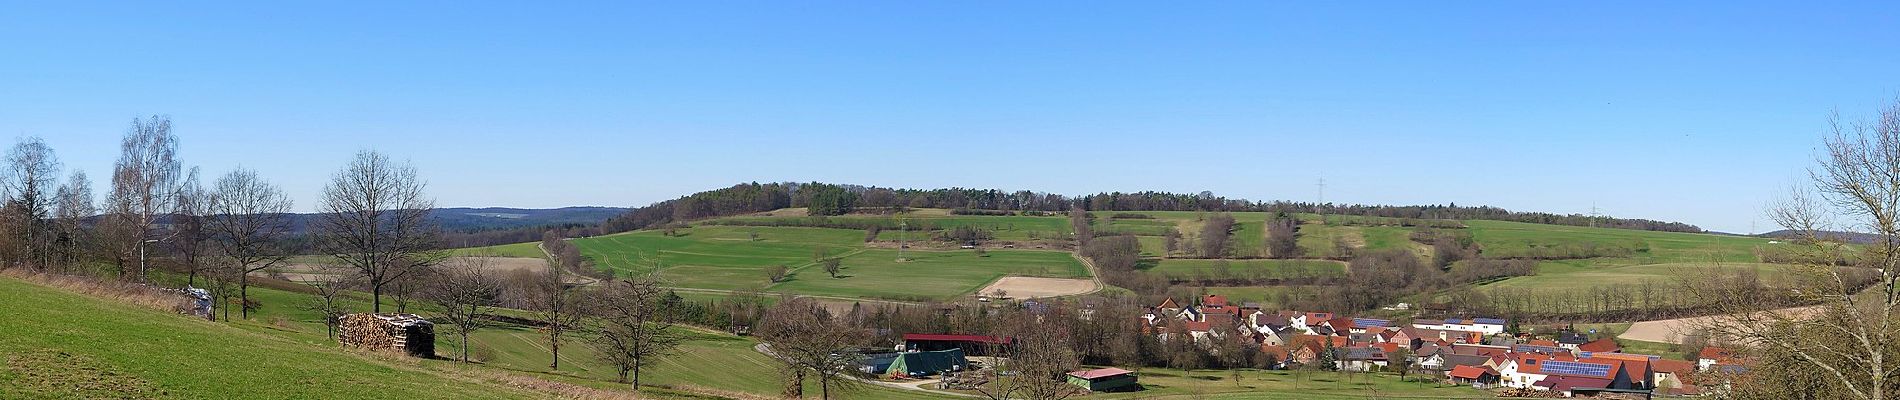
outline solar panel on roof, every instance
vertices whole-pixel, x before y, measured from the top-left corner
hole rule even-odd
[[[1606,378],[1608,377],[1611,367],[1610,365],[1552,360],[1543,363],[1541,367],[1542,371],[1551,374],[1562,374]]]
[[[1456,318],[1450,318],[1443,321],[1446,323],[1449,324],[1461,324],[1463,320]]]
[[[1505,324],[1505,320],[1494,318],[1477,318],[1472,321],[1479,324],[1486,324],[1501,325]]]
[[[1385,320],[1362,318],[1354,318],[1353,322],[1355,326],[1364,327],[1385,327],[1389,325],[1389,321]]]

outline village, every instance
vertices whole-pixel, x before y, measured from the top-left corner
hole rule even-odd
[[[1205,295],[1188,305],[1170,298],[1148,308],[1131,326],[1165,343],[1184,339],[1206,350],[1219,353],[1218,342],[1238,341],[1267,360],[1265,369],[1334,371],[1340,373],[1402,372],[1418,380],[1490,390],[1501,397],[1649,398],[1655,396],[1699,396],[1720,393],[1728,376],[1746,371],[1746,363],[1719,346],[1702,347],[1694,361],[1659,355],[1624,352],[1614,338],[1589,332],[1552,331],[1535,335],[1516,331],[1510,320],[1481,317],[1432,319],[1413,319],[1403,325],[1386,319],[1358,318],[1330,313],[1263,309],[1257,304],[1233,304],[1220,295]],[[860,372],[897,382],[940,378],[944,389],[971,388],[970,379],[985,363],[1004,362],[981,355],[996,354],[1014,342],[1010,337],[981,335],[909,333],[897,350],[863,357]],[[1068,372],[1063,378],[1080,393],[1142,391],[1139,372],[1110,366]]]

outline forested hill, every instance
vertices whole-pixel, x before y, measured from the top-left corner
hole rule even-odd
[[[1327,204],[1281,201],[1254,201],[1217,196],[1209,192],[1190,194],[1147,191],[1130,193],[1114,192],[1072,197],[1044,192],[957,188],[937,189],[903,189],[828,183],[754,183],[701,192],[632,209],[607,220],[603,227],[606,232],[622,232],[705,218],[760,212],[791,207],[808,208],[812,215],[835,215],[864,210],[897,210],[905,208],[938,208],[980,210],[1059,212],[1076,208],[1091,211],[1251,211],[1323,212],[1328,214],[1430,219],[1489,220],[1679,232],[1703,232],[1698,226],[1677,222],[1535,212],[1522,212],[1487,206],[1431,205],[1406,206]]]
[[[627,212],[628,208],[612,207],[569,207],[549,209],[528,209],[490,207],[486,208],[439,208],[432,211],[431,217],[447,231],[474,231],[546,226],[581,225],[594,225],[614,216]]]

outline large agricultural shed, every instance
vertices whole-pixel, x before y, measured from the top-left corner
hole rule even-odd
[[[988,355],[990,349],[1009,345],[1013,342],[1013,338],[1001,336],[947,334],[920,334],[908,333],[903,335],[906,350],[915,351],[937,351],[953,349],[961,349],[965,354],[974,355]]]
[[[1131,371],[1115,368],[1097,369],[1071,372],[1067,374],[1069,383],[1093,392],[1128,390],[1132,389],[1138,384],[1136,375]]]
[[[421,357],[434,357],[434,324],[414,314],[379,314],[359,313],[345,315],[339,318],[338,330],[340,342],[347,345],[373,349],[402,351],[410,355]]]
[[[968,368],[968,362],[962,349],[948,349],[950,350],[909,352],[898,354],[886,368],[885,374],[896,377],[924,377],[949,372],[961,371]]]

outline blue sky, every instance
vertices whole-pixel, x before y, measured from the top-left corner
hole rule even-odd
[[[823,181],[909,187],[989,187],[1074,194],[1119,190],[1211,191],[1236,198],[1312,200],[1323,176],[1328,201],[1389,204],[1458,203],[1566,213],[1597,207],[1612,215],[1677,220],[1726,231],[1768,230],[1760,209],[1804,176],[1831,111],[1862,117],[1900,93],[1900,29],[1892,24],[1900,2],[1858,4],[1414,2],[1334,4],[1037,2],[499,3],[442,1],[338,3],[0,3],[0,135],[45,137],[71,169],[83,169],[103,186],[120,136],[136,115],[172,115],[185,162],[214,175],[244,165],[283,185],[307,211],[327,177],[359,149],[378,149],[416,162],[442,206],[638,205],[743,181]]]

